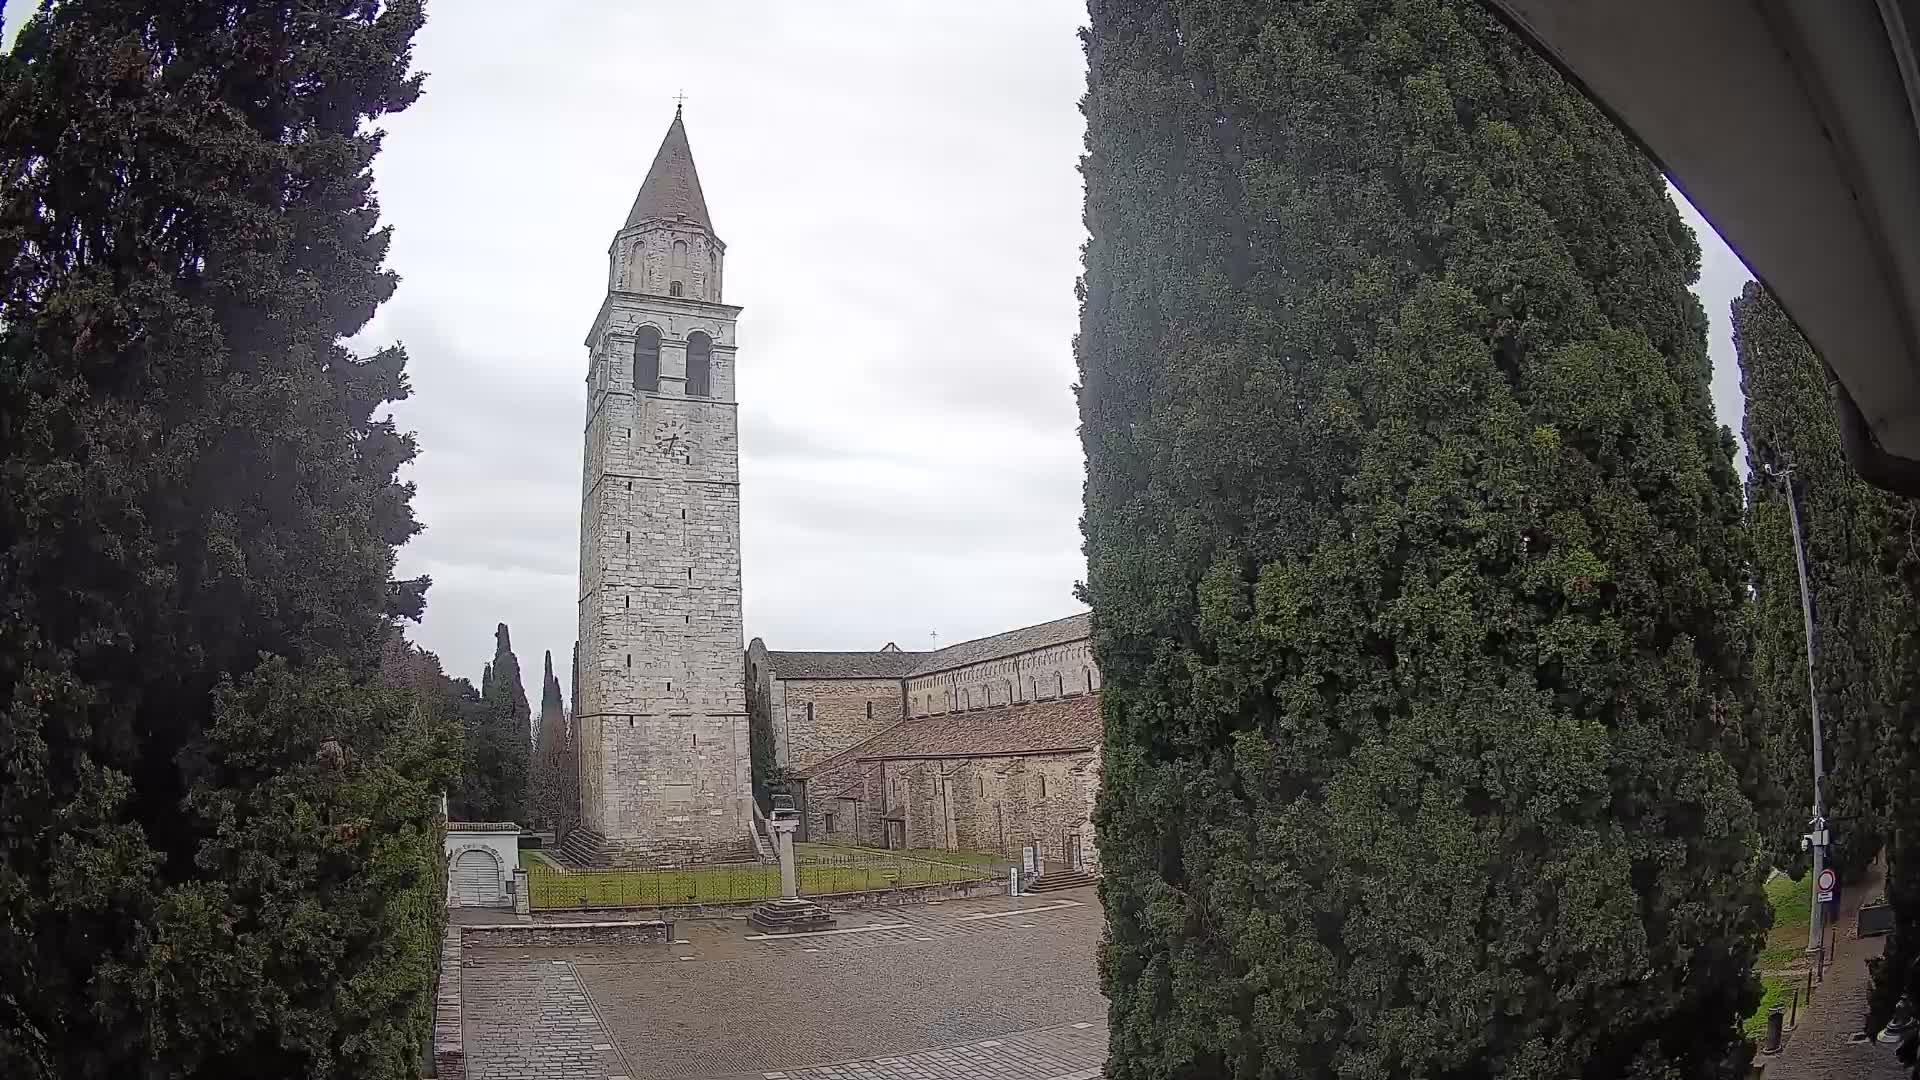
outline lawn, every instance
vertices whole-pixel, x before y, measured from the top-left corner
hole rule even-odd
[[[1796,978],[1783,976],[1764,976],[1762,980],[1763,996],[1758,1008],[1743,1022],[1744,1033],[1751,1038],[1759,1038],[1765,1035],[1767,1011],[1775,1004],[1786,1005],[1791,992],[1803,983]]]
[[[770,899],[781,895],[778,867],[750,863],[677,870],[623,870],[559,873],[529,852],[522,852],[520,862],[528,874],[530,906],[545,909],[591,906],[662,906]],[[915,857],[909,852],[803,845],[796,853],[799,891],[805,896],[879,889],[895,886],[975,880],[987,875],[980,866]]]
[[[1774,913],[1774,931],[1798,928],[1803,939],[1809,923],[1813,876],[1809,871],[1798,882],[1783,876],[1770,879],[1764,886],[1768,902]]]
[[[1764,1036],[1767,1010],[1774,1004],[1785,1004],[1794,988],[1805,986],[1803,974],[1784,971],[1805,964],[1807,929],[1810,917],[1812,874],[1808,872],[1797,882],[1783,876],[1769,879],[1763,887],[1774,921],[1762,952],[1756,960],[1756,970],[1765,973],[1761,977],[1763,997],[1758,1007],[1743,1021],[1746,1035],[1756,1038]]]
[[[1765,894],[1774,919],[1773,925],[1756,966],[1761,972],[1776,972],[1782,969],[1802,965],[1806,958],[1805,951],[1811,893],[1812,875],[1806,873],[1798,883],[1785,877],[1773,877],[1764,886]]]

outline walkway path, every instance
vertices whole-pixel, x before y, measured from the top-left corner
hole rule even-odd
[[[1881,955],[1886,937],[1858,938],[1853,935],[1858,907],[1865,899],[1880,895],[1882,887],[1877,866],[1866,881],[1841,893],[1838,938],[1830,966],[1812,1001],[1803,1005],[1796,1030],[1790,1034],[1780,1055],[1756,1057],[1756,1063],[1764,1065],[1764,1080],[1906,1080],[1907,1074],[1893,1056],[1894,1047],[1866,1039],[1859,1034],[1872,988],[1866,960]]]

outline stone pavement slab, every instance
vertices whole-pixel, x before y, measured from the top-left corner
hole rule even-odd
[[[1104,1021],[1081,1021],[1066,1025],[1004,1035],[998,1038],[907,1053],[795,1069],[756,1071],[716,1080],[1098,1080],[1107,1050],[1107,1029]]]
[[[580,981],[579,972],[571,962],[548,960],[481,966],[470,964],[462,968],[463,1012],[468,1080],[598,1080],[630,1073]]]
[[[477,1080],[572,1080],[621,1076],[659,1080],[706,1080],[782,1073],[837,1080],[987,1078],[991,1080],[1051,1080],[1098,1068],[1104,1056],[1106,1003],[1099,993],[1094,957],[1105,917],[1090,897],[1050,897],[962,901],[872,913],[843,933],[763,939],[739,922],[676,923],[679,939],[664,945],[601,945],[468,949],[463,985],[469,998],[468,1073]]]

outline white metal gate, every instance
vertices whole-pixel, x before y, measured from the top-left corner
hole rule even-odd
[[[460,907],[499,905],[502,890],[499,870],[491,853],[483,850],[468,850],[459,855],[453,872],[455,898]]]

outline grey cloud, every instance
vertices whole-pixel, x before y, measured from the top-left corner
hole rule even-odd
[[[1083,143],[1082,0],[1008,0],[942,5],[850,0],[827,6],[768,0],[699,4],[615,1],[531,6],[499,0],[434,0],[415,52],[427,89],[417,106],[391,119],[375,176],[402,286],[361,342],[405,341],[417,396],[395,412],[421,439],[416,510],[429,529],[401,551],[401,571],[435,576],[420,640],[456,672],[475,677],[492,650],[492,624],[509,621],[526,671],[549,648],[564,667],[574,638],[585,334],[605,291],[606,251],[684,90],[689,134],[715,225],[728,246],[727,301],[745,306],[739,326],[746,631],[782,648],[926,647],[934,630],[948,643],[1078,611],[1072,584],[1086,573],[1078,533],[1081,463],[1072,393]],[[1725,305],[1738,285],[1708,233],[1703,301],[1715,321],[1716,402],[1737,428],[1737,374],[1728,399]],[[15,28],[32,0],[8,0],[8,29]]]

